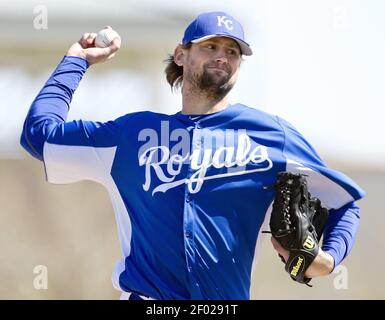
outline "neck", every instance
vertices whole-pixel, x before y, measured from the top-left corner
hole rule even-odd
[[[227,95],[222,98],[218,100],[212,99],[207,98],[207,96],[186,90],[183,90],[182,97],[183,105],[182,110],[182,114],[191,115],[195,115],[208,114],[218,112],[227,108],[229,104],[228,102]]]

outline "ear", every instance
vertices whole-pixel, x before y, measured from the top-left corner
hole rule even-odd
[[[182,48],[181,45],[179,45],[175,48],[174,53],[174,62],[179,66],[183,66],[185,58],[185,52]]]

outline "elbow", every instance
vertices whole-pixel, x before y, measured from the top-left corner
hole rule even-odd
[[[31,155],[37,159],[43,161],[43,147],[46,139],[42,139],[42,136],[39,137],[39,133],[38,135],[35,126],[28,123],[28,119],[24,123],[22,132],[20,138],[20,145]]]

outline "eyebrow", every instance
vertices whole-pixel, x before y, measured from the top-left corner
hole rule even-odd
[[[236,41],[234,40],[231,42],[225,42],[227,43],[223,44],[229,48],[236,49],[240,51],[241,51],[239,45],[237,43],[233,43]],[[214,37],[213,39],[209,39],[204,42],[212,42],[216,44],[217,44],[221,41],[216,39]]]

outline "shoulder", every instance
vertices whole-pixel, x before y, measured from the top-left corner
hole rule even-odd
[[[125,131],[136,131],[141,130],[145,128],[150,128],[157,127],[162,121],[166,121],[170,119],[170,115],[149,111],[138,111],[140,112],[129,113],[122,116],[119,120],[123,127]]]
[[[242,104],[238,104],[237,103],[236,108],[242,112],[239,113],[239,117],[243,119],[247,119],[250,121],[252,121],[261,125],[270,126],[278,128],[282,127],[282,124],[280,122],[281,119],[276,115],[264,111],[257,107],[250,107]]]
[[[121,118],[125,120],[130,121],[136,122],[144,120],[157,120],[157,121],[161,120],[165,120],[170,118],[170,115],[149,111],[137,111],[139,112],[128,113],[122,116]]]
[[[269,113],[258,108],[250,107],[240,104],[239,103],[239,107],[243,109],[242,115],[248,117],[252,116],[250,117],[253,119],[258,119],[258,121],[266,123],[270,123],[274,125],[279,126],[282,130],[283,131],[293,131],[297,132],[297,130],[295,126],[287,120],[277,115]]]

